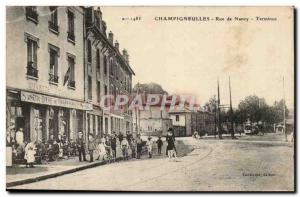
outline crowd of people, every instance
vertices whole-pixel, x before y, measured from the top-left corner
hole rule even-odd
[[[7,136],[7,145],[12,147],[12,155],[13,163],[18,164],[26,163],[26,167],[34,167],[34,163],[39,163],[55,161],[59,159],[67,159],[70,157],[78,156],[80,162],[83,161],[87,161],[87,152],[89,157],[89,162],[93,162],[94,160],[104,160],[110,162],[115,161],[117,156],[117,147],[119,146],[121,150],[123,160],[127,160],[131,158],[141,159],[142,155],[147,152],[149,158],[153,158],[153,144],[157,143],[157,154],[161,156],[162,152],[163,142],[160,136],[155,142],[150,135],[145,142],[139,134],[135,138],[129,131],[126,135],[120,134],[118,135],[114,133],[112,134],[94,136],[90,133],[86,141],[82,132],[79,132],[76,141],[70,139],[69,141],[65,135],[59,135],[56,137],[51,134],[48,141],[40,141],[42,140],[28,142],[24,141],[23,129],[21,128],[12,136]],[[170,160],[176,157],[177,153],[175,145],[175,138],[172,129],[169,129],[166,138],[167,145],[166,150],[166,154]]]

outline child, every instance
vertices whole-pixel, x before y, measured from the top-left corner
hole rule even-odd
[[[25,154],[24,158],[27,162],[26,163],[26,169],[28,166],[33,168],[35,166],[33,165],[35,161],[36,148],[34,142],[31,142],[27,144],[25,148]]]
[[[161,139],[161,138],[160,136],[156,142],[158,147],[158,154],[161,155],[161,149],[163,145],[163,143]]]
[[[150,139],[152,139],[149,135],[147,142],[146,141],[146,145],[148,152],[149,158],[152,158],[152,149],[153,141]]]

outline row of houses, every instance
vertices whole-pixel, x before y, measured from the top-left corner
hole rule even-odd
[[[183,108],[179,110],[180,101],[175,102],[175,106],[172,107],[175,109],[170,109],[171,102],[172,96],[166,97],[165,103],[163,100],[164,96],[161,95],[159,102],[155,104],[148,105],[148,108],[144,107],[143,109],[135,109],[133,112],[133,123],[135,132],[145,136],[166,136],[169,128],[173,128],[175,137],[181,137],[192,136],[196,132],[201,135],[214,135],[216,127],[215,114],[206,110],[202,108],[197,105],[193,106],[196,108],[190,109],[189,104],[185,104]],[[147,104],[147,94],[145,94],[143,100],[143,105],[146,106]]]
[[[78,132],[83,131],[85,138],[90,133],[97,135],[108,133],[132,132],[132,114],[129,110],[115,111],[105,111],[100,105],[100,98],[106,94],[116,95],[121,94],[130,95],[132,90],[132,78],[135,74],[130,65],[128,51],[120,49],[119,43],[115,40],[112,32],[107,32],[107,26],[102,17],[102,13],[99,7],[73,7],[65,6],[59,7],[49,6],[29,6],[25,7],[19,6],[7,7],[6,40],[6,102],[7,134],[13,137],[15,130],[23,129],[25,141],[48,140],[50,135],[62,135],[70,139],[76,139]]]

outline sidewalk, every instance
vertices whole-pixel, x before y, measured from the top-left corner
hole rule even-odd
[[[79,162],[78,157],[73,157],[75,158],[65,159],[41,165],[35,165],[35,168],[26,168],[25,165],[15,165],[12,167],[6,167],[6,186],[7,188],[19,185],[26,184],[43,180],[67,174],[86,169],[106,164],[106,161],[95,161],[91,163],[87,161],[88,162]],[[192,152],[193,148],[180,140],[176,142],[176,146],[178,151],[178,157],[182,157],[186,155],[191,152]],[[157,155],[157,148],[155,144],[153,147],[153,159],[157,159],[166,157],[165,153],[166,151],[166,143],[164,142],[161,155]],[[121,154],[121,150],[117,150],[117,157],[116,161],[122,160]],[[149,159],[147,153],[144,153],[140,160],[145,160]],[[89,159],[88,155],[86,159]]]
[[[59,176],[94,167],[106,164],[106,161],[100,161],[94,160],[94,162],[89,162],[89,158],[88,154],[86,155],[88,161],[84,161],[80,162],[78,156],[67,159],[63,159],[45,164],[37,165],[33,168],[26,168],[25,165],[14,165],[11,167],[6,167],[6,188],[10,187],[35,182]],[[117,147],[117,151],[116,160],[117,161],[121,160],[122,156],[121,150],[118,150],[119,147]],[[94,157],[95,160],[95,154]]]
[[[25,165],[15,165],[11,167],[6,167],[6,187],[10,187],[18,185],[30,183],[46,179],[55,177],[85,169],[93,167],[102,165],[106,163],[105,161],[95,161],[91,163],[87,161],[83,162],[79,162],[77,157],[73,158],[47,163],[49,164],[37,165],[33,168],[26,168]]]

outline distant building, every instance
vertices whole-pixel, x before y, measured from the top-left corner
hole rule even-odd
[[[211,113],[206,111],[198,110],[191,110],[187,108],[183,108],[185,109],[169,112],[169,117],[171,118],[175,136],[181,137],[192,136],[194,132],[198,132],[201,136],[208,134],[209,135],[213,135],[215,130],[215,118],[214,114]]]
[[[155,106],[151,106],[150,105],[149,110],[137,110],[138,116],[137,120],[138,120],[139,133],[142,135],[147,136],[149,135],[154,136],[164,136],[166,135],[169,128],[172,128],[172,121],[169,117],[169,113],[164,110],[160,110],[160,106],[156,105]],[[136,126],[136,122],[134,118],[134,128]],[[134,110],[133,115],[133,117],[137,116],[136,115]]]

